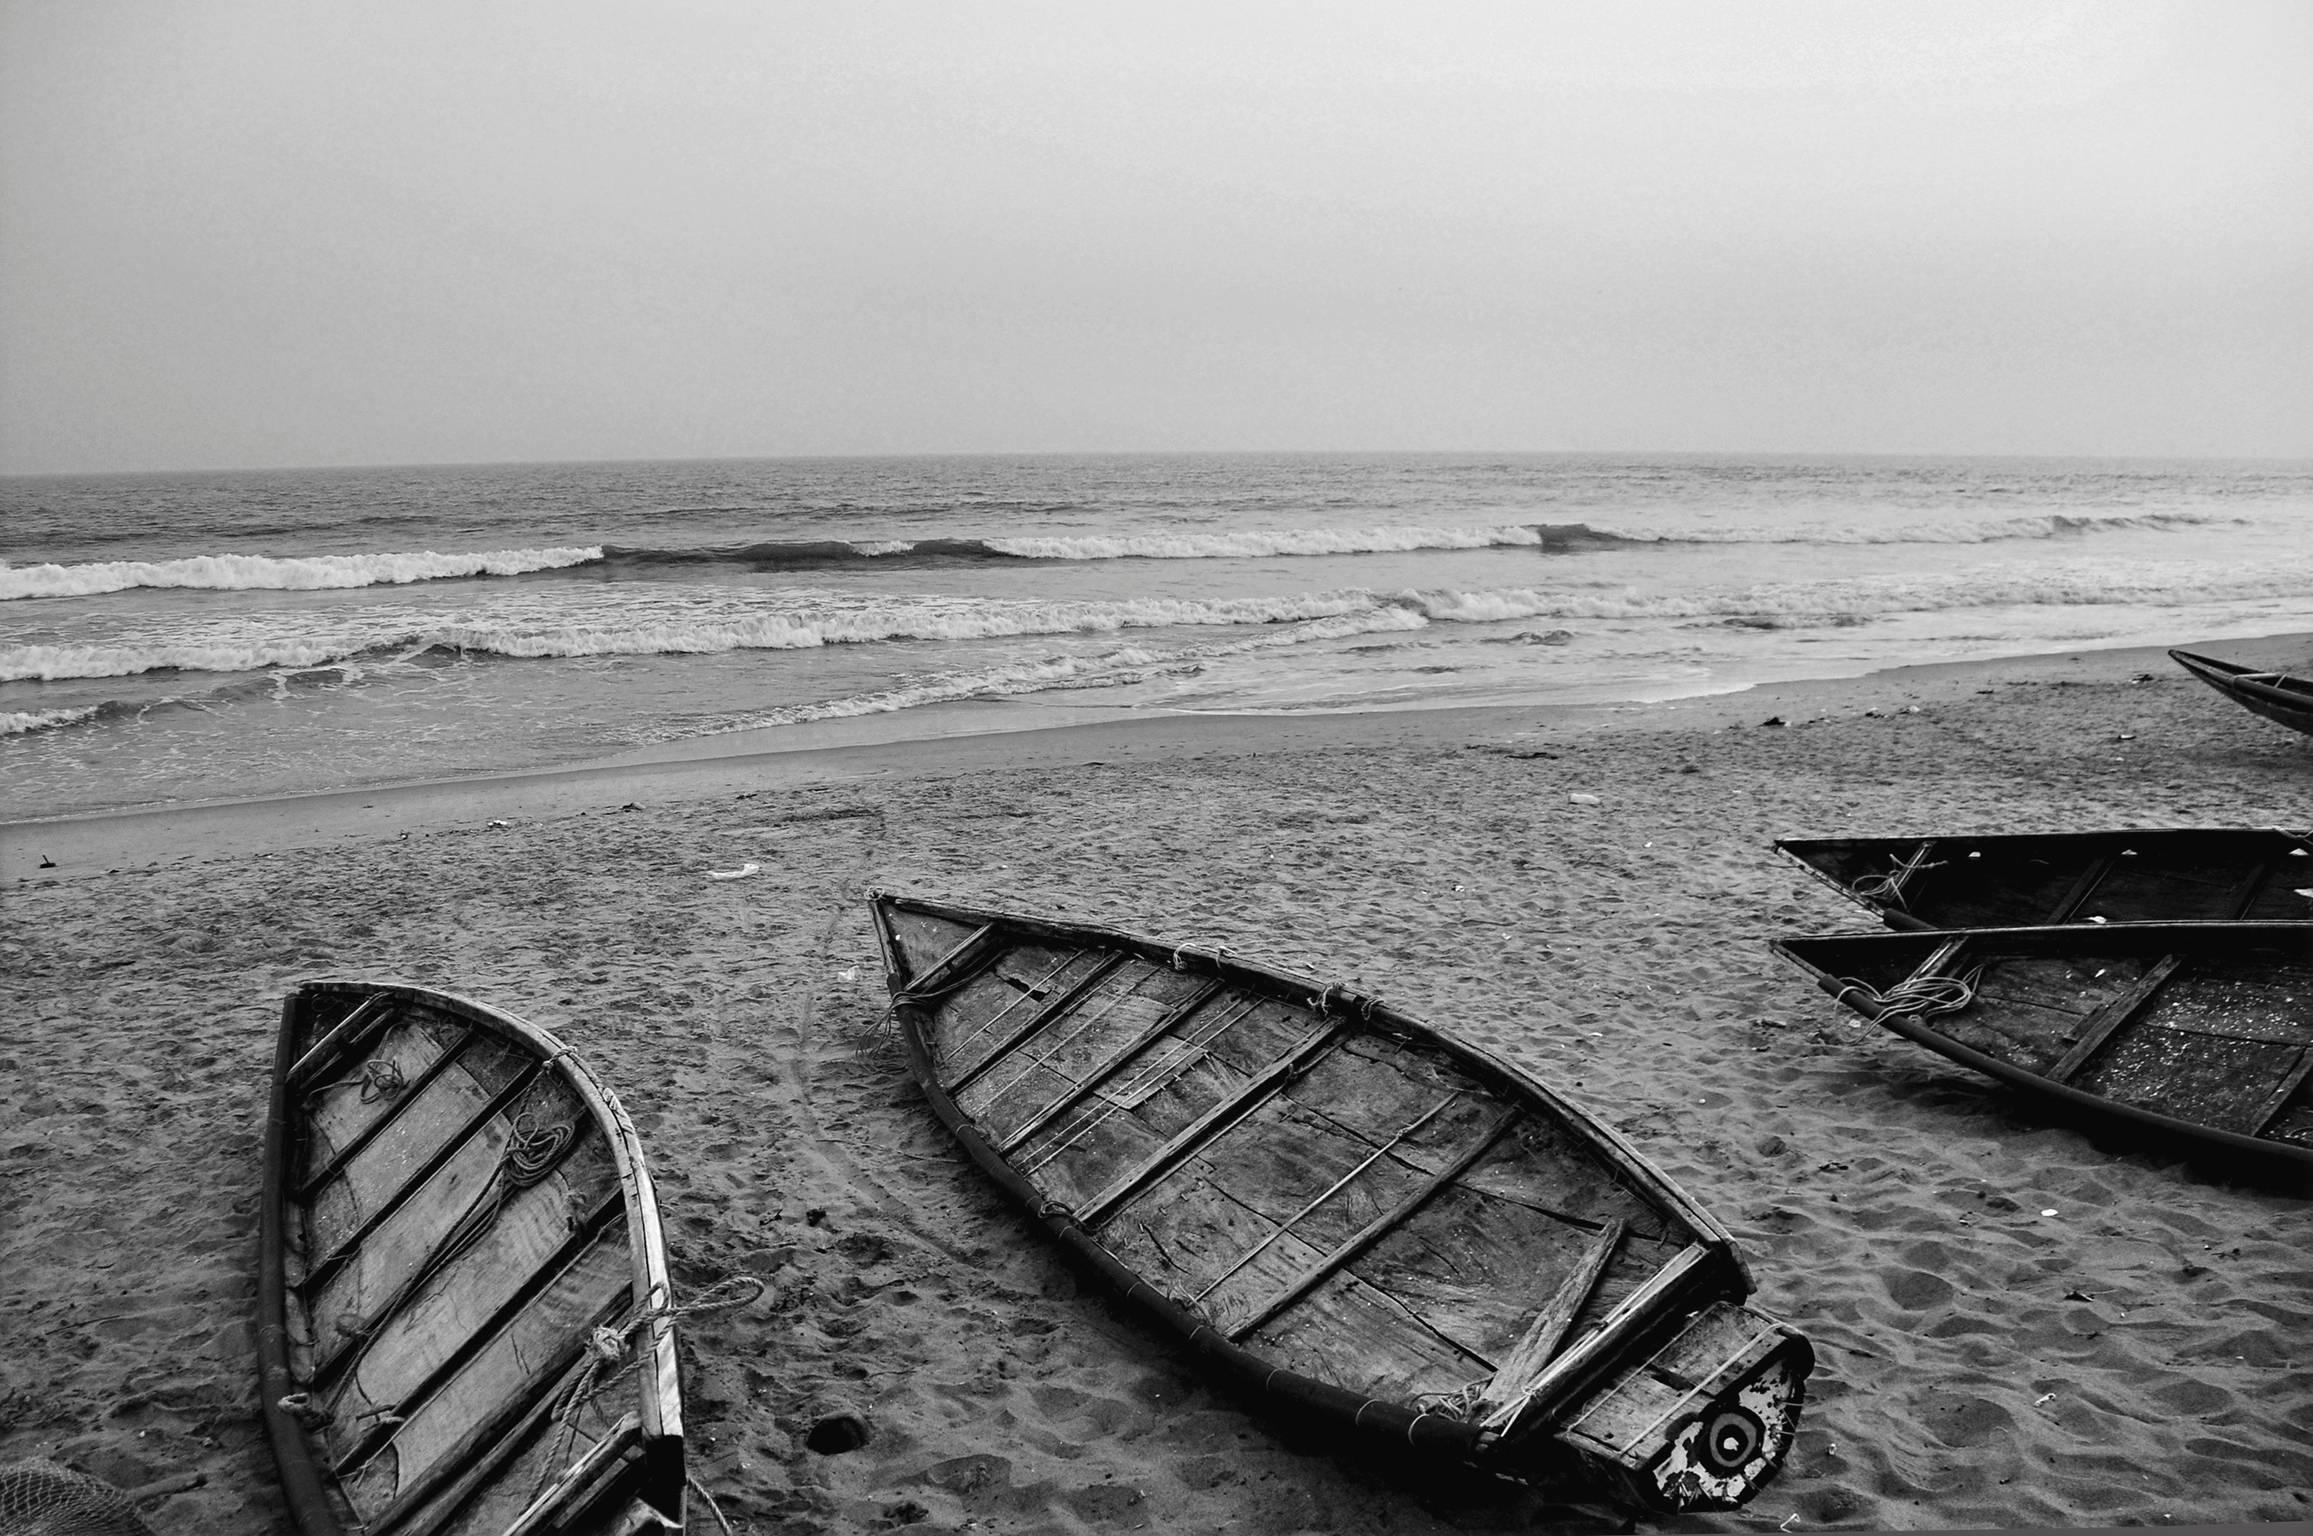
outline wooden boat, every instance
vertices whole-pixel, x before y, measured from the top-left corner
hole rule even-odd
[[[2090,1118],[2204,1152],[2220,1168],[2307,1185],[2313,1172],[2313,923],[2187,923],[2044,926],[1937,933],[1884,933],[1782,940],[1771,946],[1857,1013],[1966,1066]]]
[[[1742,1305],[1752,1283],[1726,1231],[1614,1132],[1535,1080],[1357,992],[1252,963],[1072,923],[878,892],[871,902],[900,1030],[929,1103],[986,1172],[1082,1260],[1241,1386],[1346,1442],[1379,1441],[1547,1485],[1580,1477],[1662,1509],[1732,1508],[1775,1474],[1792,1441],[1813,1352],[1798,1333]]]
[[[2313,839],[2276,829],[2176,829],[1942,837],[1783,839],[1774,846],[1891,926],[1908,930],[2159,921],[2238,920],[2313,920]]]
[[[552,1034],[479,1003],[405,984],[330,981],[304,985],[285,1000],[266,1141],[259,1283],[260,1400],[289,1506],[304,1536],[472,1536],[538,1532],[628,1533],[682,1528],[685,1484],[681,1410],[668,1277],[655,1200],[634,1128],[610,1092]]]
[[[2313,734],[2313,679],[2275,671],[2265,671],[2173,648],[2167,653],[2188,671],[2250,711],[2302,732]]]

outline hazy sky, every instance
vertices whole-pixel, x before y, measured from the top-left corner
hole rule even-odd
[[[0,471],[924,451],[1443,448],[2313,455],[2313,2],[1637,3],[748,3],[477,0],[0,0]]]

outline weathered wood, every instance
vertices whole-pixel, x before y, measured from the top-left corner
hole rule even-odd
[[[1246,1319],[1227,1330],[1232,1342],[1245,1338],[1300,1301],[1310,1291],[1340,1269],[1355,1261],[1365,1250],[1412,1215],[1488,1151],[1512,1125],[1522,1111],[1515,1107],[1503,1112],[1473,1145],[1446,1167],[1415,1188],[1386,1213],[1372,1221],[1324,1257]]]
[[[2170,953],[2156,962],[2131,986],[2103,1006],[2082,1025],[2072,1046],[2044,1073],[2052,1082],[2065,1083],[2116,1034],[2178,969],[2183,957]]]
[[[1173,946],[1091,927],[878,893],[872,906],[912,1066],[933,1111],[958,1134],[967,1152],[1074,1253],[1203,1357],[1295,1415],[1512,1475],[1565,1471],[1567,1451],[1546,1448],[1554,1413],[1646,1352],[1678,1316],[1749,1286],[1727,1234],[1618,1136],[1533,1080],[1363,995],[1215,952],[1184,966]],[[1515,1447],[1485,1430],[1472,1410],[1484,1388],[1554,1294],[1564,1291],[1562,1330],[1584,1362],[1548,1402],[1528,1403]],[[993,925],[997,954],[974,982],[907,1007],[931,950],[921,935],[965,931]],[[1016,991],[1046,976],[1065,986],[1089,953],[1130,958],[1041,1029],[1020,1036]],[[1657,1508],[1734,1507],[1764,1469],[1701,1496],[1676,1483],[1637,1492]],[[1787,1424],[1771,1442],[1769,1467],[1791,1443]],[[1588,1255],[1589,1279],[1566,1288]]]
[[[1313,1064],[1318,1055],[1338,1041],[1341,1029],[1339,1021],[1326,1021],[1290,1053],[1277,1059],[1264,1071],[1248,1080],[1238,1091],[1214,1105],[1141,1164],[1125,1174],[1074,1213],[1079,1226],[1095,1230],[1117,1207],[1208,1139]]]
[[[2308,838],[2282,829],[2226,827],[2017,834],[1927,840],[1899,837],[1778,840],[1777,849],[1896,928],[1950,930],[2082,922],[2146,922],[2313,919],[2313,903],[2271,874],[2287,860],[2307,858]],[[1894,878],[1931,843],[1937,860],[1917,877]]]
[[[2291,1132],[2287,1099],[2272,1102],[2313,1038],[2313,923],[2204,920],[2178,923],[2090,924],[1976,931],[1968,954],[1983,964],[1982,982],[1970,1009],[1922,1020],[1892,1014],[1881,1019],[1890,1029],[1989,1076],[2045,1098],[2062,1111],[2129,1125],[2141,1135],[2190,1148],[2237,1177],[2280,1180],[2301,1191],[2313,1183],[2313,1151]],[[1919,933],[1784,940],[1774,946],[1837,994],[1842,976],[1912,969],[1927,945],[1948,942],[1946,935]],[[2050,1024],[2068,1007],[2078,1021],[2054,1033]]]
[[[388,1108],[349,1138],[333,1146],[324,1164],[308,1173],[293,1193],[298,1201],[308,1201],[320,1187],[334,1177],[397,1119],[403,1107],[421,1097],[436,1079],[458,1061],[475,1038],[470,1032],[462,1032],[421,1068],[415,1080],[405,1079],[407,1085],[389,1101]],[[403,1070],[397,1061],[395,1071]],[[319,1126],[315,1125],[318,1140]]]
[[[1125,962],[1126,956],[1112,954],[1103,957],[1005,1037],[970,1069],[960,1074],[948,1087],[951,1094],[961,1096],[978,1080],[996,1067],[1005,1063],[1018,1047],[1054,1022],[1067,1016],[1086,995]]]
[[[1226,984],[1218,977],[1208,978],[1196,992],[1117,1047],[1106,1059],[1084,1074],[1073,1089],[1056,1098],[998,1144],[998,1152],[1010,1154],[1103,1087],[1112,1076],[1185,1023],[1197,1011],[1226,990]]]
[[[309,1208],[317,1213],[337,1204],[340,1191],[357,1219],[350,1231],[334,1234],[317,1218],[313,1230],[323,1256],[309,1264],[302,1288],[310,1295],[330,1284],[340,1269],[401,1215],[419,1193],[431,1190],[437,1198],[452,1198],[476,1172],[493,1173],[512,1131],[511,1107],[536,1088],[556,1086],[533,1062],[494,1090],[459,1073],[438,1079],[426,1116],[413,1111],[396,1122],[411,1131],[406,1145],[390,1146],[382,1139],[347,1166],[339,1179],[319,1192]],[[564,1094],[557,1123],[567,1123],[576,1109]],[[446,1167],[453,1170],[447,1185],[436,1183]],[[420,1223],[432,1221],[438,1212],[418,1216]]]
[[[2108,855],[2089,861],[2081,871],[2064,897],[2058,901],[2046,920],[2051,923],[2069,922],[2113,870],[2116,860]]]
[[[360,1394],[367,1403],[396,1403],[413,1396],[436,1369],[456,1355],[544,1272],[558,1269],[575,1254],[577,1242],[622,1205],[614,1165],[600,1137],[589,1137],[551,1177],[512,1193],[491,1224],[460,1252],[439,1254],[439,1262],[420,1267],[376,1313],[380,1321],[371,1332],[344,1336],[333,1349],[318,1340],[313,1383],[325,1385],[352,1371],[337,1391]]]
[[[481,1447],[495,1442],[582,1358],[587,1331],[625,1309],[631,1271],[623,1233],[615,1230],[583,1254],[422,1403],[408,1406],[402,1422],[360,1467],[339,1470],[348,1496],[373,1529],[388,1530],[403,1510],[425,1502],[433,1488],[455,1476]],[[390,1477],[372,1480],[368,1472],[391,1461]]]
[[[368,996],[305,1051],[287,1073],[287,1084],[292,1095],[308,1092],[314,1078],[327,1068],[364,1032],[387,1021],[386,1012],[396,999],[393,993],[380,991]]]
[[[1754,1363],[1782,1340],[1782,1327],[1743,1308],[1721,1305],[1706,1310],[1673,1335],[1637,1370],[1619,1379],[1616,1388],[1584,1404],[1568,1428],[1596,1443],[1600,1450],[1619,1459],[1633,1446],[1649,1444],[1664,1423],[1688,1409],[1726,1376]]]
[[[631,1123],[588,1071],[543,1031],[464,1000],[411,987],[319,982],[302,987],[284,1006],[266,1158],[258,1347],[266,1421],[294,1517],[305,1536],[342,1536],[345,1508],[371,1536],[504,1536],[506,1521],[476,1526],[469,1511],[501,1508],[495,1477],[562,1473],[558,1447],[501,1443],[506,1433],[544,1424],[555,1388],[577,1366],[595,1324],[670,1303],[663,1248]],[[593,1472],[554,1495],[543,1515],[557,1529],[603,1536],[632,1522],[608,1505],[582,1519],[571,1501],[605,1493],[624,1510],[629,1493],[662,1524],[682,1517],[681,1408],[668,1325],[648,1320],[597,1382],[606,1408],[637,1426],[636,1460],[609,1485]],[[405,1075],[364,1069],[340,1091],[289,1092],[288,1073],[302,1060],[348,1065],[352,1052],[316,1059],[313,1038],[348,1034],[337,1014],[348,994],[394,1004],[372,1016],[368,1061],[392,1061]],[[347,1105],[361,1084],[397,1083],[391,1104]],[[528,1501],[535,1479],[516,1493],[508,1521]]]
[[[1117,1181],[1128,1170],[1157,1157],[1158,1150],[1219,1101],[1238,1092],[1247,1081],[1306,1034],[1307,1013],[1248,995],[1207,1010],[1194,1034],[1183,1038],[1184,1050],[1162,1053],[1109,1092],[1089,1102],[1082,1113],[1063,1118],[1006,1154],[1062,1204],[1081,1205]]]
[[[1611,1354],[1621,1342],[1622,1324],[1635,1321],[1663,1304],[1705,1266],[1710,1256],[1704,1245],[1689,1245],[1619,1304],[1611,1314],[1558,1354],[1515,1396],[1484,1417],[1487,1427],[1507,1431],[1538,1405],[1547,1406]]]
[[[2313,1049],[2300,1049],[2294,1066],[2286,1071],[2267,1096],[2249,1115],[2249,1134],[2265,1134],[2273,1128],[2291,1099],[2313,1073]]]
[[[1381,1145],[1375,1147],[1318,1195],[1281,1223],[1274,1232],[1206,1282],[1187,1302],[1193,1305],[1258,1257],[1278,1239],[1289,1232],[1355,1181],[1377,1162],[1394,1151],[1409,1137],[1435,1119],[1464,1096],[1456,1093],[1432,1107]]]
[[[1589,1299],[1623,1239],[1627,1227],[1619,1220],[1612,1220],[1602,1229],[1518,1343],[1498,1365],[1481,1401],[1490,1406],[1505,1403],[1522,1393],[1528,1380],[1538,1375],[1556,1353],[1577,1316]]]
[[[1101,959],[1081,949],[1007,948],[993,941],[983,961],[944,992],[933,1016],[940,1029],[936,1049],[951,1082],[1002,1054],[1004,1032],[992,1033],[1026,1003],[1043,1000],[1072,968]]]

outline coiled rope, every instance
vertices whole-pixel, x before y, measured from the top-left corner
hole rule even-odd
[[[1861,998],[1880,1019],[1910,1015],[1921,1019],[1965,1009],[1973,1002],[1983,967],[1977,966],[1962,977],[1914,976],[1883,992],[1854,978],[1840,978],[1834,1000],[1848,1004],[1852,996]]]
[[[618,1326],[600,1325],[593,1330],[586,1345],[584,1367],[557,1398],[549,1416],[564,1426],[556,1454],[542,1468],[531,1495],[534,1501],[557,1467],[568,1469],[583,1413],[590,1403],[640,1368],[641,1354],[628,1358],[628,1346],[637,1333],[662,1319],[672,1322],[680,1318],[731,1309],[757,1300],[769,1286],[765,1278],[741,1273],[717,1283],[687,1304],[639,1308]],[[729,1536],[732,1529],[710,1492],[686,1469],[685,1485],[704,1499],[721,1529]]]

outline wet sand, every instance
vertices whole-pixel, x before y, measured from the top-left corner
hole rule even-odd
[[[602,771],[0,828],[0,1009],[15,1070],[0,1081],[0,1460],[57,1456],[125,1487],[205,1472],[149,1512],[159,1531],[273,1532],[284,1520],[255,1407],[251,1340],[260,1131],[279,998],[304,977],[389,975],[477,997],[559,1032],[618,1092],[646,1137],[680,1289],[692,1295],[740,1272],[770,1280],[760,1302],[685,1325],[692,1466],[739,1531],[1475,1531],[1619,1529],[1624,1517],[1507,1487],[1338,1457],[1200,1378],[1185,1357],[1074,1273],[947,1142],[876,1026],[886,1000],[862,895],[879,884],[1072,914],[1350,980],[1535,1070],[1608,1118],[1730,1225],[1759,1278],[1758,1304],[1808,1333],[1820,1355],[1800,1442],[1781,1478],[1742,1513],[1640,1522],[1687,1531],[2164,1525],[2302,1520],[2313,1513],[2313,1203],[2048,1122],[2030,1102],[1848,1016],[1767,952],[1768,938],[1873,925],[1768,845],[1779,836],[2313,822],[2313,746],[2139,650],[2026,658],[1623,708],[1143,721],[822,753],[715,756]],[[2218,645],[2219,654],[2313,672],[2313,635]],[[813,1425],[845,1413],[867,1425],[866,1444],[834,1455],[808,1448]]]

